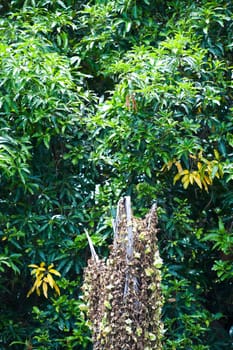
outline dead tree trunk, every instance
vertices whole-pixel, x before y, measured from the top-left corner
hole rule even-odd
[[[88,237],[92,255],[85,272],[85,277],[83,289],[85,299],[88,305],[88,313],[92,326],[94,350],[162,350],[161,338],[163,326],[161,320],[161,314],[162,298],[160,286],[161,277],[160,268],[162,264],[157,245],[157,219],[156,206],[154,205],[143,220],[133,217],[130,202],[130,197],[124,197],[118,202],[117,215],[113,225],[114,233],[114,240],[110,250],[110,254],[107,261],[100,260],[95,252],[89,236]]]

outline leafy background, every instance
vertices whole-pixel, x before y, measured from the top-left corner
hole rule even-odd
[[[163,273],[163,291],[165,299],[163,318],[165,326],[164,350],[214,350],[232,348],[233,318],[232,256],[233,252],[233,192],[232,188],[233,170],[232,66],[233,8],[232,1],[193,1],[127,0],[105,1],[55,1],[14,0],[1,2],[0,9],[0,170],[1,174],[0,229],[1,246],[0,251],[0,349],[91,349],[90,332],[82,308],[81,290],[83,270],[89,257],[85,229],[90,233],[100,256],[107,256],[112,237],[111,220],[118,199],[124,195],[131,195],[136,215],[143,216],[155,200],[158,205],[160,233],[159,238],[160,252],[164,262]],[[46,266],[53,264],[62,277],[54,276],[62,294],[57,297],[49,287],[47,299],[34,293],[27,299],[27,294],[34,282],[28,265],[45,262]]]

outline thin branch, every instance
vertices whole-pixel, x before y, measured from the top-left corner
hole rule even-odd
[[[116,216],[115,221],[113,218],[112,222],[114,235],[114,239],[113,243],[115,249],[116,248],[119,236],[119,225],[122,215],[122,213],[120,213],[120,209],[122,209],[123,201],[124,199],[122,198],[118,201],[116,213]]]
[[[127,236],[127,248],[126,250],[128,259],[131,260],[133,255],[133,234],[132,217],[131,204],[131,200],[129,196],[126,196],[125,198],[125,202],[126,220],[126,227],[128,235]]]
[[[92,241],[90,236],[89,235],[87,230],[86,229],[84,230],[88,240],[89,246],[91,252],[92,258],[96,263],[99,261],[99,258],[96,252]]]
[[[155,217],[157,209],[157,203],[154,203],[152,206],[148,215],[147,224],[147,229],[150,230],[151,228],[151,224],[153,220],[154,216]]]
[[[125,283],[124,290],[124,298],[128,295],[129,285],[129,281],[130,277],[129,274],[129,263],[133,256],[133,232],[132,217],[131,204],[131,200],[129,196],[126,196],[124,199],[126,218],[126,227],[127,233],[126,258],[127,266]],[[137,287],[137,280],[134,280],[134,284],[136,290]]]

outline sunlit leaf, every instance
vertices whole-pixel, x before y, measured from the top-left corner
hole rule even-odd
[[[60,290],[56,283],[54,283],[54,288],[58,296],[59,294],[60,296]]]
[[[48,286],[47,282],[44,281],[42,285],[43,293],[46,298],[48,298]]]
[[[173,179],[173,184],[174,184],[180,179],[182,175],[179,173],[178,174],[177,173]]]
[[[214,149],[214,153],[215,159],[219,160],[220,158],[220,157],[219,153],[217,149]]]
[[[194,182],[194,174],[191,172],[189,176],[190,185],[191,184],[195,183]]]
[[[30,267],[34,267],[36,270],[39,266],[34,264],[30,264],[30,265],[27,266]],[[33,271],[34,271],[34,270],[33,269]]]
[[[53,288],[55,283],[55,282],[50,273],[48,273],[45,281],[49,283],[50,287]]]
[[[203,186],[202,185],[201,178],[200,180],[200,176],[197,172],[194,177],[194,180],[201,190]]]
[[[49,272],[55,275],[60,277],[61,275],[58,271],[54,269],[50,269]]]
[[[60,277],[61,275],[57,270],[53,269],[54,265],[55,264],[50,264],[48,268],[46,268],[46,266],[44,262],[42,262],[39,266],[34,264],[29,265],[34,268],[32,271],[35,276],[35,280],[33,286],[29,291],[26,296],[29,297],[35,290],[38,295],[40,295],[40,288],[42,287],[43,294],[47,299],[48,297],[48,284],[52,290],[54,288],[57,294],[60,295],[60,291],[53,278],[51,274],[51,273],[55,275]]]
[[[181,173],[183,170],[182,166],[180,161],[176,161],[175,164],[176,168],[177,166],[178,173]]]

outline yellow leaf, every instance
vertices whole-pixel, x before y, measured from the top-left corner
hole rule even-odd
[[[182,183],[189,181],[189,171],[186,175],[185,174],[181,180]]]
[[[36,278],[35,284],[36,288],[39,288],[41,285],[43,281],[42,277],[37,279]]]
[[[32,287],[27,294],[27,298],[31,297],[30,296],[34,291],[33,289],[32,291]]]
[[[189,176],[189,180],[192,185],[193,185],[194,179],[194,175],[192,171]]]
[[[34,292],[35,288],[35,283],[32,288],[31,288],[27,294],[27,298],[28,297]]]
[[[35,290],[38,295],[42,294],[41,293],[40,289],[42,286],[42,290],[45,297],[48,298],[48,287],[49,285],[52,289],[54,288],[57,294],[60,295],[60,291],[53,278],[51,274],[53,274],[60,277],[61,275],[57,270],[53,269],[54,265],[55,264],[51,263],[47,269],[45,263],[46,262],[41,262],[39,266],[35,264],[28,265],[34,269],[31,272],[32,275],[34,275],[35,279],[33,286],[29,291],[26,296],[29,297]]]
[[[205,178],[203,178],[202,181],[202,185],[203,185],[206,192],[208,192],[208,185],[205,180]]]
[[[190,182],[189,175],[189,174],[185,175],[184,175],[181,181],[182,181],[184,189],[188,189],[186,188],[188,187]]]
[[[42,280],[40,280],[36,279],[32,287],[27,294],[27,297],[29,297],[33,292],[39,288],[42,282]]]
[[[202,168],[202,164],[199,162],[197,162],[197,166],[200,171]]]
[[[184,170],[179,174],[184,175],[189,174],[189,170],[187,169]]]
[[[39,269],[39,266],[35,264],[31,264],[29,265],[28,266],[28,267],[32,267],[37,269],[38,267]]]
[[[46,268],[44,267],[38,267],[37,270],[38,272],[42,272],[46,271]]]
[[[173,165],[175,160],[170,160],[172,161],[169,161],[163,165],[163,168],[162,166],[161,171],[170,170],[172,166]]]
[[[183,170],[182,166],[180,162],[181,161],[176,161],[175,164],[176,168],[177,166],[178,173],[181,173]]]
[[[214,154],[216,159],[219,160],[220,158],[220,157],[219,153],[217,149],[214,149]]]
[[[177,173],[173,179],[173,183],[175,186],[175,183],[179,180],[182,175],[179,173],[178,174]]]
[[[167,168],[169,171],[174,163],[174,160],[172,160],[168,162],[167,164]]]
[[[46,298],[48,298],[48,284],[44,281],[42,285],[43,293]]]
[[[56,283],[54,281],[54,288],[57,294],[60,296],[60,290]]]
[[[196,159],[197,157],[195,155],[189,154],[189,157],[193,159]]]
[[[206,175],[205,175],[203,180],[202,181],[202,182],[206,182],[206,184],[211,185],[212,183],[212,181],[210,177]]]
[[[201,176],[197,173],[194,177],[194,179],[196,183],[200,188],[201,190],[202,188],[202,183],[200,177]]]
[[[55,275],[60,277],[61,275],[58,271],[54,269],[50,269],[49,272]]]
[[[208,164],[205,170],[205,172],[207,172],[210,177],[212,173],[213,165],[212,164]]]
[[[187,180],[185,180],[187,181],[183,183],[184,190],[185,189],[187,189],[189,185],[190,181],[189,183],[189,179]]]
[[[162,172],[166,170],[167,166],[167,164],[164,164],[161,169],[160,171],[162,171]]]
[[[203,151],[201,150],[198,154],[198,159],[202,159],[203,157]]]
[[[47,270],[44,268],[38,268],[36,271],[36,278],[40,278],[39,277],[44,275],[44,272]]]
[[[49,273],[48,272],[47,277],[46,279],[52,289],[53,289],[55,282],[51,274]]]

